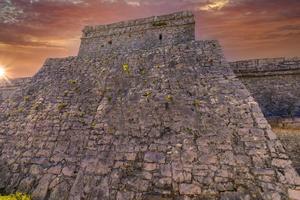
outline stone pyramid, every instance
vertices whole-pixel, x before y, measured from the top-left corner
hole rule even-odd
[[[78,56],[59,59],[48,59],[42,68],[29,82],[0,105],[0,193],[8,193],[18,191],[25,192],[32,195],[33,199],[50,200],[78,199],[125,200],[217,199],[270,200],[288,199],[291,194],[295,196],[295,189],[299,184],[299,179],[280,142],[270,128],[259,107],[243,84],[237,79],[224,58],[221,48],[217,41],[195,41],[194,31],[195,25],[193,14],[188,11],[174,14],[94,27],[86,27],[83,32],[82,42]]]

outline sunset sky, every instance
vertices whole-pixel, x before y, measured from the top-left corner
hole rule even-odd
[[[192,10],[196,17],[196,29],[197,39],[218,39],[223,47],[227,60],[235,60],[251,58],[274,57],[286,56],[291,57],[300,55],[300,0],[0,0],[0,65],[4,66],[10,78],[31,76],[38,71],[47,57],[62,57],[76,55],[78,50],[82,28],[87,25],[105,24],[125,20],[164,14],[185,10]]]

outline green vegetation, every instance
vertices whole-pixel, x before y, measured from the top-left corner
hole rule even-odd
[[[169,108],[169,106],[172,102],[173,104],[173,97],[171,95],[167,95],[166,97],[165,95],[165,102],[166,100],[165,105],[165,109],[168,110]]]
[[[80,117],[84,117],[85,112],[84,114],[84,112],[79,112],[78,115]]]
[[[129,65],[127,64],[123,64],[123,71],[128,74],[130,73]]]
[[[107,97],[108,102],[111,102],[112,101],[112,97],[110,96]]]
[[[37,111],[39,109],[40,105],[39,103],[34,103],[32,107],[32,111],[33,110]]]
[[[25,102],[28,102],[30,98],[29,96],[25,96],[24,99]]]
[[[61,111],[67,107],[67,104],[63,103],[59,103],[58,106],[58,110]]]
[[[145,73],[145,69],[140,69],[140,73],[141,75],[145,75],[146,71]]]
[[[70,79],[69,81],[68,81],[70,85],[73,85],[77,84],[77,80]]]
[[[96,125],[96,123],[94,122],[91,123],[91,128],[94,129],[95,129]]]
[[[148,91],[144,93],[143,96],[147,98],[151,97],[152,96],[152,92],[150,91]]]
[[[114,134],[115,132],[115,128],[111,127],[108,127],[107,132],[109,134]]]
[[[69,85],[71,85],[72,89],[72,91],[74,91],[78,93],[79,93],[80,89],[80,87],[78,85],[78,81],[76,80],[71,79],[69,80],[68,81]],[[68,94],[68,92],[67,94],[65,90],[64,95],[65,96],[69,95]]]
[[[186,130],[188,134],[193,134],[193,129],[187,127]]]
[[[0,200],[31,200],[31,197],[28,195],[18,192],[15,194],[13,194],[4,196],[0,195]]]
[[[153,22],[152,25],[156,27],[166,26],[168,24],[164,21],[155,21],[157,22]]]
[[[168,102],[172,102],[173,101],[173,97],[171,95],[167,95],[166,97],[165,95],[165,100]]]
[[[17,111],[19,113],[23,113],[24,112],[24,108],[20,107],[19,107]]]
[[[198,107],[200,106],[201,102],[197,99],[195,99],[193,103],[193,106]]]
[[[81,124],[86,125],[86,123],[84,119],[82,118],[78,119],[78,120]]]
[[[150,91],[145,92],[143,95],[146,99],[148,103],[149,102],[149,98],[152,96],[152,92]]]

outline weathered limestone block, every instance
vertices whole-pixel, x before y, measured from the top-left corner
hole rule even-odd
[[[72,200],[80,200],[83,195],[83,191],[84,183],[83,185],[84,172],[82,169],[77,175],[77,176],[73,185],[71,188],[69,195],[69,199]]]
[[[299,200],[300,198],[300,189],[298,190],[291,190],[291,189],[287,192],[289,192],[289,198],[292,200]]]
[[[32,177],[27,177],[22,180],[21,181],[19,185],[19,190],[25,193],[27,193],[31,191],[33,186],[34,186],[35,179]]]
[[[68,195],[70,188],[70,184],[69,186],[66,182],[62,182],[58,184],[53,188],[53,189],[49,197],[49,200],[58,200],[56,199],[66,200],[68,199]]]
[[[144,160],[147,162],[161,163],[165,163],[165,157],[162,153],[152,152],[147,152],[145,155]]]
[[[47,194],[48,192],[48,188],[51,181],[53,177],[52,175],[44,175],[39,181],[37,186],[33,192],[32,194],[32,198],[37,200],[42,200],[46,199]]]
[[[2,190],[6,188],[6,187],[9,183],[10,175],[8,166],[4,162],[0,161],[0,190]]]
[[[201,187],[199,185],[195,184],[180,184],[179,186],[179,190],[180,194],[187,195],[197,195],[201,194]]]

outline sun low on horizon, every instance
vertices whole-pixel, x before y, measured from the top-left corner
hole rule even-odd
[[[4,82],[2,81],[7,82],[9,81],[9,77],[6,66],[0,64],[0,82]]]
[[[5,70],[1,65],[0,67],[0,79],[4,78],[6,74]]]
[[[83,28],[88,25],[98,25],[167,14],[184,10],[188,10],[194,13],[196,21],[196,36],[198,40],[216,39],[221,43],[227,60],[240,60],[254,58],[290,57],[300,56],[300,0],[294,0],[207,0],[89,0],[1,0],[0,5],[0,62],[5,64],[10,70],[9,77],[12,78],[32,76],[39,70],[47,58],[64,57],[77,55]]]
[[[5,65],[1,65],[0,63],[0,85],[4,83],[4,85],[11,84],[11,79],[10,81],[11,77],[9,75],[8,71]]]

